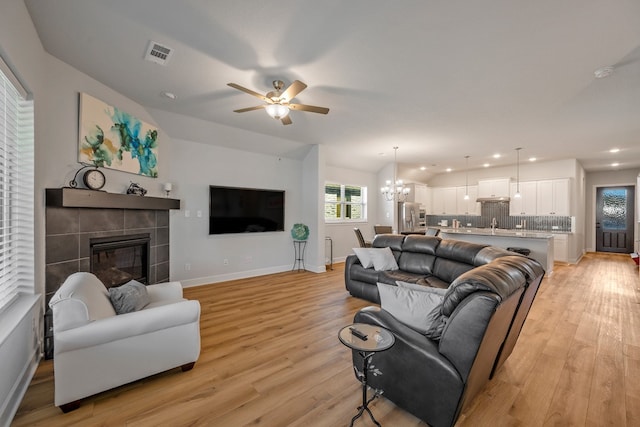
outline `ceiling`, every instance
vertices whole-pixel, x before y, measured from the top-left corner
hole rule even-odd
[[[610,170],[616,161],[619,169],[640,168],[640,0],[539,0],[534,2],[446,0],[407,0],[400,2],[377,0],[253,0],[233,1],[189,0],[26,0],[27,6],[46,51],[167,119],[158,124],[173,137],[170,121],[194,118],[251,132],[257,137],[235,148],[292,157],[312,144],[325,144],[330,165],[374,172],[393,161],[395,145],[401,172],[417,171],[420,165],[428,169],[414,175],[414,180],[444,172],[446,168],[465,169],[465,156],[469,156],[469,170],[487,163],[497,167],[516,163],[516,147],[522,147],[521,160],[533,156],[542,161],[576,158],[587,171]],[[309,86],[294,101],[331,108],[328,115],[292,111],[292,125],[284,126],[261,110],[238,114],[232,110],[261,104],[260,100],[227,86],[230,81],[264,94],[272,88],[271,81],[278,79],[287,85],[297,78]],[[143,59],[150,40],[172,48],[173,54],[166,67]],[[614,65],[613,75],[596,80],[594,70]],[[200,142],[226,146],[235,144],[209,136]],[[162,95],[162,91],[177,95],[174,101]],[[608,153],[613,146],[621,149],[617,154]],[[491,156],[501,152],[500,160]]]

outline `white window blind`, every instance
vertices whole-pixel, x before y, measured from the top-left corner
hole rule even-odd
[[[33,293],[34,273],[34,217],[33,213],[34,203],[33,177],[34,173],[34,135],[33,102],[26,99],[26,92],[0,57],[0,311],[14,300],[20,291]]]

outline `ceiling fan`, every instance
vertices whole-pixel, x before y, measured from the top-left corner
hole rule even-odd
[[[235,110],[234,112],[241,113],[261,109],[265,109],[268,114],[277,120],[280,120],[285,125],[293,124],[289,115],[290,110],[303,111],[325,114],[329,112],[329,108],[293,103],[289,103],[293,98],[305,89],[307,85],[297,79],[287,88],[283,92],[284,84],[282,80],[274,80],[273,83],[274,90],[263,95],[254,91],[233,83],[228,83],[229,86],[254,96],[266,102],[267,104]]]

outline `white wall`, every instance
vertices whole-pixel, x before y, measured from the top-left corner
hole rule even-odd
[[[332,239],[334,262],[344,261],[347,255],[352,254],[352,248],[359,245],[353,230],[355,226],[361,230],[365,240],[371,240],[374,235],[373,227],[377,222],[378,216],[379,188],[377,174],[353,170],[330,166],[326,166],[326,182],[330,182],[362,186],[366,186],[368,190],[368,204],[367,221],[344,224],[325,224],[325,234]],[[327,246],[327,256],[329,256],[328,251],[328,243]]]
[[[300,202],[302,191],[301,175],[302,165],[300,161],[247,152],[182,140],[174,140],[170,154],[173,166],[171,180],[174,185],[173,197],[181,200],[181,209],[170,213],[170,264],[171,279],[182,281],[185,286],[197,285],[288,270],[292,269],[294,255],[291,235],[289,231],[294,223],[303,221]],[[216,185],[285,190],[285,232],[274,232],[219,235],[209,235],[208,223],[209,209],[209,185]],[[185,269],[185,264],[190,264],[190,270]],[[223,264],[226,258],[228,265]]]

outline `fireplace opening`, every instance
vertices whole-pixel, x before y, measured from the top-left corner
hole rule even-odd
[[[107,288],[118,286],[133,280],[148,284],[149,279],[150,253],[150,234],[145,234],[117,236],[90,239],[90,272],[97,276]]]

